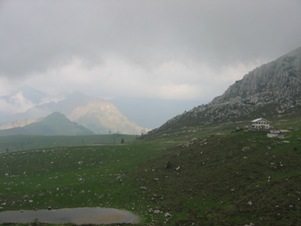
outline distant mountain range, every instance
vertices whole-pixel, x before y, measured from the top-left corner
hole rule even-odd
[[[160,127],[150,132],[149,135],[161,135],[163,134],[205,125],[232,122],[238,122],[242,120],[248,120],[260,117],[272,118],[275,117],[280,117],[286,114],[300,112],[301,108],[301,47],[269,63],[263,65],[246,74],[241,80],[237,81],[226,90],[223,95],[217,97],[207,104],[198,106],[190,110],[171,119]]]
[[[0,101],[5,102],[6,105],[17,108],[22,105],[24,107],[27,103],[28,108],[26,111],[10,114],[6,114],[2,111],[0,123],[0,130],[12,129],[18,127],[23,127],[35,122],[39,121],[43,118],[55,112],[58,112],[64,115],[70,120],[80,125],[97,134],[117,133],[132,134],[139,134],[144,133],[148,130],[131,121],[117,109],[118,108],[108,101],[97,98],[87,96],[83,94],[74,92],[64,97],[57,98],[57,101],[48,101],[52,99],[45,94],[32,88],[26,87],[26,88],[3,97],[0,97]],[[11,101],[15,99],[18,101]]]

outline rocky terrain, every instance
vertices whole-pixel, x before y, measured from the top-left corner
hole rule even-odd
[[[266,118],[280,117],[285,114],[297,112],[301,110],[301,47],[269,63],[263,65],[246,74],[241,80],[237,81],[226,90],[223,95],[216,97],[208,104],[198,106],[184,113],[173,118],[157,129],[152,131],[150,134],[161,134],[167,131],[181,129],[184,127],[198,127],[198,126],[224,122],[237,122],[243,120],[248,120],[260,117],[268,117]]]

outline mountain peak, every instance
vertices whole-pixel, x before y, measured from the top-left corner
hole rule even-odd
[[[50,134],[45,134],[48,135],[89,135],[93,134],[93,132],[84,127],[77,124],[71,121],[63,114],[59,112],[54,112],[44,118],[39,122],[34,123],[29,125],[29,126],[33,126],[33,125],[39,128],[46,128],[47,131],[51,131]]]
[[[59,112],[54,112],[52,113],[41,120],[42,121],[44,122],[49,121],[55,120],[56,121],[70,121],[65,115]]]
[[[196,107],[181,115],[177,115],[152,133],[164,133],[168,130],[172,130],[187,127],[192,127],[216,123],[229,122],[233,122],[252,119],[262,117],[277,117],[280,115],[301,111],[301,47],[300,47],[277,59],[269,63],[263,65],[246,74],[241,80],[237,81],[226,90],[224,94],[213,99],[210,103]]]
[[[17,135],[36,135],[47,136],[62,135],[66,136],[81,135],[90,135],[94,134],[93,132],[82,126],[78,125],[75,123],[69,120],[66,116],[61,113],[57,112],[55,112],[51,114],[44,118],[40,121],[32,123],[23,127],[15,128],[4,130],[0,130],[0,136]]]

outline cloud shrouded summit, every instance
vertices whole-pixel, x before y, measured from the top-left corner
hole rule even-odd
[[[74,90],[95,96],[113,98],[128,97],[185,101],[190,100],[205,102],[220,94],[234,81],[239,79],[250,70],[279,56],[301,45],[301,31],[299,23],[301,19],[301,3],[296,0],[282,1],[278,0],[254,1],[245,1],[231,0],[226,2],[220,1],[140,1],[136,0],[116,1],[31,1],[0,1],[0,95],[4,95],[22,86],[32,86],[49,93],[53,93],[69,90]]]

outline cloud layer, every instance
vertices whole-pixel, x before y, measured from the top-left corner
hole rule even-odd
[[[75,90],[91,95],[110,98],[148,98],[178,100],[199,100],[200,104],[209,101],[214,97],[221,94],[231,84],[253,68],[276,58],[301,45],[301,3],[297,0],[263,0],[244,1],[236,0],[222,1],[214,0],[196,1],[168,0],[164,1],[154,0],[97,1],[93,0],[33,1],[9,0],[0,2],[0,96],[26,84],[50,93]]]

